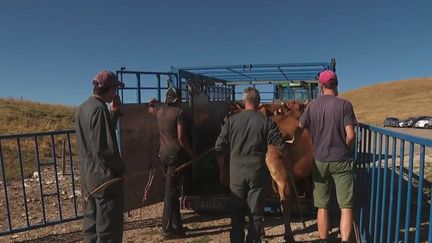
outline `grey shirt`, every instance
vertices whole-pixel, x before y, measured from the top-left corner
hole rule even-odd
[[[80,160],[80,168],[83,187],[84,192],[87,193],[93,190],[98,186],[107,181],[116,177],[120,177],[123,173],[125,168],[121,161],[118,146],[115,129],[115,122],[105,103],[94,96],[90,96],[84,103],[80,105],[76,114],[75,122],[77,137],[78,152]]]
[[[267,145],[271,144],[278,146],[279,149],[283,149],[285,145],[281,134],[273,120],[265,116],[258,111],[252,110],[245,110],[229,117],[220,132],[215,144],[215,148],[218,153],[230,153],[230,160],[231,166],[245,166],[257,170],[262,169],[265,165],[265,155],[267,151]]]
[[[302,126],[309,129],[311,135],[314,148],[314,159],[321,161],[336,161],[353,160],[353,152],[346,144],[346,135],[345,127],[349,125],[356,125],[357,123],[356,117],[352,106],[350,102],[344,99],[329,95],[321,95],[310,103],[301,117],[300,122]]]

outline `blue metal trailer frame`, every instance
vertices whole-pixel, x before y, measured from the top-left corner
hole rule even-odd
[[[132,71],[121,68],[116,75],[127,85],[119,92],[124,104],[139,104],[146,103],[151,97],[144,97],[143,92],[150,90],[156,92],[151,96],[160,101],[164,101],[164,90],[171,86],[176,87],[180,92],[182,102],[181,106],[189,107],[193,117],[197,112],[197,108],[204,97],[209,102],[227,102],[241,99],[242,90],[240,86],[252,86],[260,89],[262,102],[272,102],[278,99],[283,99],[283,90],[287,94],[291,87],[282,85],[289,84],[303,85],[296,90],[307,94],[304,99],[312,99],[317,96],[318,88],[317,78],[320,72],[327,69],[335,71],[336,61],[333,59],[328,62],[304,63],[262,64],[236,65],[189,67],[171,67],[171,72],[152,72]],[[191,119],[191,129],[190,133],[192,148],[198,154],[209,148],[202,148],[202,141],[196,143],[203,138],[196,129],[195,119]],[[220,205],[219,209],[224,208],[226,203],[214,203],[217,198],[206,198],[202,196],[195,197],[191,196],[185,205]],[[135,99],[129,100],[125,92],[131,92]],[[208,210],[218,210],[213,206],[208,206]],[[220,122],[208,125],[219,127]],[[163,84],[163,79],[167,79],[167,85]],[[195,209],[199,208],[205,210],[205,207],[196,206]],[[218,198],[223,201],[223,196]]]
[[[262,98],[263,102],[271,102],[278,99],[294,98],[295,96],[285,96],[277,89],[282,89],[285,93],[289,93],[289,86],[282,86],[288,84],[300,84],[308,88],[308,95],[304,100],[316,98],[318,91],[317,79],[320,72],[326,69],[336,71],[336,62],[334,58],[329,62],[303,63],[260,64],[236,65],[210,66],[184,67],[171,67],[171,73],[177,73],[179,78],[184,81],[191,80],[205,80],[207,84],[219,86],[222,85],[233,87],[232,100],[237,100],[241,99],[242,90],[236,90],[235,87],[240,86],[252,86],[261,89],[267,86],[268,90],[261,90]]]

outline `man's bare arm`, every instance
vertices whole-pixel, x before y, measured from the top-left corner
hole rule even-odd
[[[192,150],[190,145],[188,141],[184,130],[184,126],[181,124],[177,124],[177,128],[178,140],[181,146],[188,154],[191,158],[191,159],[195,159],[196,157]]]
[[[353,145],[355,140],[356,135],[355,133],[354,126],[352,125],[347,125],[346,127],[345,125],[345,130],[347,135],[346,136],[346,143],[349,148],[352,148]]]

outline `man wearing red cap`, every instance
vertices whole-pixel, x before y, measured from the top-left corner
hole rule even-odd
[[[89,97],[86,101],[79,106],[76,116],[76,127],[81,179],[83,195],[87,195],[96,188],[106,182],[112,179],[122,177],[125,168],[121,160],[116,137],[115,126],[118,117],[120,101],[116,93],[118,87],[124,87],[123,83],[119,81],[114,73],[105,70],[98,73],[93,80],[93,95]],[[84,237],[84,242],[121,242],[123,231],[123,187],[121,181],[111,185],[104,190],[88,198],[84,204],[84,221],[83,225]],[[111,112],[109,110],[106,103],[112,103]]]
[[[328,242],[329,225],[328,210],[330,203],[330,197],[328,188],[330,178],[334,180],[338,204],[341,210],[340,230],[342,242],[347,242],[351,234],[353,214],[352,212],[353,204],[354,166],[353,155],[353,146],[355,138],[355,134],[354,127],[357,123],[356,117],[351,104],[349,101],[337,97],[338,93],[337,89],[338,81],[336,74],[330,70],[325,70],[319,74],[319,84],[321,91],[321,96],[310,103],[300,119],[300,127],[309,129],[313,141],[315,164],[313,170],[314,192],[314,203],[318,210],[317,216],[318,226],[318,230],[321,242]]]

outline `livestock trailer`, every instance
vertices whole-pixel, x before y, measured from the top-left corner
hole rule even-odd
[[[158,156],[159,139],[156,118],[148,112],[148,101],[153,98],[163,102],[165,97],[165,92],[168,87],[178,88],[181,99],[180,105],[185,113],[187,132],[193,150],[198,156],[213,148],[224,118],[228,112],[228,104],[233,101],[240,100],[245,87],[252,86],[260,90],[263,103],[269,103],[281,100],[295,100],[304,101],[316,98],[318,94],[317,76],[322,71],[328,69],[335,71],[335,59],[329,62],[244,65],[192,67],[171,67],[170,72],[158,72],[132,71],[122,68],[116,72],[118,78],[125,83],[125,87],[118,91],[123,102],[119,124],[119,136],[122,158],[130,174],[140,174],[125,182],[125,203],[126,211],[158,202],[163,201],[164,193],[164,179],[160,167]],[[184,171],[182,196],[182,207],[200,211],[226,211],[229,199],[227,189],[219,181],[219,172],[215,152],[210,152],[200,158],[191,166]],[[279,203],[275,200],[269,200],[268,208],[279,209]],[[311,205],[310,197],[303,200]]]

